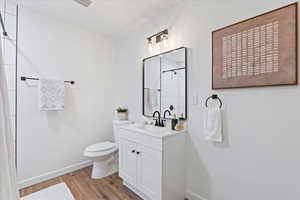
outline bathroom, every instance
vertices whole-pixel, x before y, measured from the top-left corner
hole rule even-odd
[[[181,199],[196,200],[282,200],[293,200],[299,198],[300,160],[296,153],[300,150],[299,143],[300,139],[298,121],[300,90],[298,85],[239,87],[227,89],[216,89],[212,87],[213,48],[212,32],[296,2],[287,0],[230,0],[226,1],[208,0],[97,0],[93,0],[88,7],[79,4],[73,0],[46,0],[42,1],[30,0],[0,0],[0,7],[8,37],[1,35],[3,62],[7,75],[7,87],[10,109],[9,118],[12,125],[13,145],[15,150],[16,184],[21,196],[24,200],[37,200],[28,197],[48,189],[64,181],[75,200],[87,200],[110,199],[114,200],[147,198],[123,184],[117,174],[101,179],[91,179],[93,161],[84,154],[85,149],[92,144],[108,141],[114,141],[113,121],[118,119],[117,107],[128,109],[128,123],[154,122],[152,115],[145,117],[145,89],[144,62],[156,55],[164,55],[172,50],[184,47],[186,79],[181,85],[185,90],[183,111],[176,113],[177,119],[185,110],[184,131],[184,148],[178,153],[172,155],[179,159],[175,165],[183,164],[184,172],[173,177],[182,184],[181,188],[184,192]],[[39,111],[39,81],[27,79],[22,81],[20,77],[54,79],[74,82],[75,84],[65,83],[64,109],[59,111]],[[205,101],[213,94],[217,94],[222,103],[222,142],[207,141],[203,130],[206,110]],[[167,41],[151,45],[147,38],[168,29]],[[3,191],[4,187],[0,181],[0,200],[19,200]],[[218,107],[221,103],[211,97],[207,104]],[[73,198],[49,195],[48,199],[63,200]],[[171,72],[167,76],[173,80],[178,75]],[[78,176],[82,180],[79,184],[71,181]],[[115,161],[120,156],[117,149],[113,154]],[[166,129],[170,129],[171,120],[167,119]],[[118,186],[114,187],[109,184],[115,181]],[[5,171],[0,170],[0,180],[2,173],[7,175]]]

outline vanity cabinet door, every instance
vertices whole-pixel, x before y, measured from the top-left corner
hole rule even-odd
[[[137,153],[136,155],[137,149],[137,144],[134,142],[128,140],[122,139],[120,141],[120,148],[119,153],[120,165],[119,172],[120,170],[120,175],[124,180],[125,181],[131,185],[131,186],[136,187],[137,183]]]
[[[160,151],[149,148],[142,145],[138,145],[137,160],[137,188],[151,199],[156,200],[161,200],[162,178],[162,152]]]

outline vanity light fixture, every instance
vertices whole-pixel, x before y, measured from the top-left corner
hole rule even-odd
[[[168,37],[168,29],[166,29],[162,31],[151,36],[147,38],[149,49],[149,51],[152,51],[154,46],[155,46],[159,43],[161,42],[163,43],[163,47],[167,47]]]
[[[148,47],[150,52],[152,52],[153,48],[153,46],[152,39],[150,38],[146,39],[148,40]]]

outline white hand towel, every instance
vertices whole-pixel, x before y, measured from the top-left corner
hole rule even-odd
[[[205,140],[217,142],[221,142],[223,141],[222,132],[222,120],[221,111],[219,107],[215,107],[213,108],[207,108],[205,113],[204,120],[204,126]]]
[[[60,80],[42,79],[40,79],[39,86],[39,107],[41,111],[62,110],[64,109],[65,86],[64,81]]]
[[[152,108],[158,105],[158,93],[157,89],[150,89],[150,104]]]

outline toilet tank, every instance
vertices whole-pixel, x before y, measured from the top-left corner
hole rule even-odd
[[[123,126],[129,125],[131,123],[127,120],[113,120],[113,135],[114,141],[117,145],[118,146],[119,139],[120,127]]]

